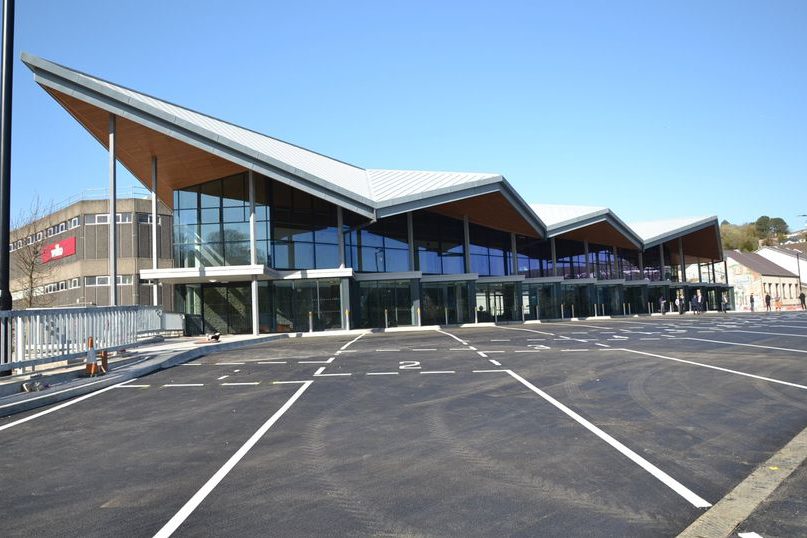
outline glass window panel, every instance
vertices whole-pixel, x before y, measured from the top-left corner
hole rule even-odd
[[[329,244],[316,244],[316,266],[318,269],[339,267],[339,249],[337,245]]]
[[[471,254],[471,272],[481,275],[485,276],[490,274],[488,258],[486,255],[475,254]]]
[[[429,274],[440,274],[441,272],[440,256],[435,251],[422,250],[418,253],[419,257],[420,271]]]
[[[223,247],[223,243],[204,243],[198,247],[197,246],[200,265],[205,266],[220,266],[224,265]]]
[[[337,230],[335,226],[330,226],[328,227],[322,228],[315,230],[314,237],[316,242],[321,243],[338,244],[338,235]]]
[[[174,226],[174,241],[177,243],[195,243],[200,241],[200,237],[197,232],[197,226]]]
[[[250,236],[250,228],[248,222],[241,222],[239,223],[227,223],[223,225],[224,231],[224,241],[238,241],[249,240]]]
[[[311,241],[313,240],[313,234],[310,230],[301,228],[292,224],[280,223],[282,224],[276,224],[274,230],[274,238],[277,240]]]
[[[249,220],[249,212],[247,208],[241,207],[225,207],[222,212],[224,222],[244,222]]]
[[[221,180],[217,180],[200,185],[201,199],[201,208],[219,208],[221,201]]]
[[[270,207],[261,205],[256,205],[255,212],[256,216],[256,220],[261,221],[266,221],[270,220]]]
[[[220,217],[220,213],[219,209],[201,209],[201,222],[206,224],[211,223],[217,223],[221,221]]]
[[[238,175],[227,178],[222,181],[223,199],[223,205],[226,207],[232,207],[248,205],[247,179],[246,174],[238,174]]]
[[[408,250],[394,249],[385,249],[385,268],[386,272],[400,272],[409,271],[409,255]]]
[[[464,256],[443,256],[442,261],[442,270],[443,274],[460,273],[464,273]]]
[[[383,247],[384,244],[382,236],[374,232],[367,229],[360,230],[361,236],[361,243],[362,247]]]
[[[187,209],[183,210],[174,211],[177,219],[176,224],[182,225],[186,225],[195,224],[198,222],[198,211],[195,209]]]
[[[261,240],[269,239],[269,232],[268,234],[269,227],[269,223],[260,221],[256,223],[256,239]]]
[[[499,276],[507,274],[505,263],[505,258],[502,256],[490,256],[490,276]]]
[[[266,241],[256,241],[256,260],[258,264],[271,265],[271,261],[268,254],[269,253],[268,246]]]
[[[385,265],[385,254],[384,249],[377,247],[365,247],[363,246],[361,250],[362,262],[361,270],[364,272],[383,272]]]
[[[231,242],[225,243],[225,257],[226,265],[246,265],[250,263],[250,245],[248,241],[241,241],[239,242]]]
[[[314,247],[313,243],[296,243],[293,244],[294,259],[293,262],[295,269],[311,269],[315,268],[314,251]]]
[[[207,224],[200,226],[200,235],[203,242],[218,242],[222,240],[221,228],[219,224]]]
[[[198,208],[198,195],[195,188],[192,190],[183,190],[175,191],[175,207],[178,209],[194,209]]]
[[[287,269],[291,267],[290,264],[291,247],[290,243],[284,242],[272,241],[273,253],[273,262],[272,266],[279,269]]]

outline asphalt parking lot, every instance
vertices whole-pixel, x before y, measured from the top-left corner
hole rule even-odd
[[[807,315],[796,312],[746,315],[668,316],[288,339],[235,352],[219,353],[105,390],[70,406],[54,406],[0,419],[0,441],[5,536],[169,536],[275,535],[280,536],[676,536],[717,504],[807,426]],[[804,463],[735,529],[766,537],[807,535],[807,472]]]

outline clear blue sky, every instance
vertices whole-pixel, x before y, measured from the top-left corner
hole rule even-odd
[[[803,227],[807,202],[807,2],[802,0],[522,2],[348,1],[83,1],[27,0],[17,1],[16,58],[22,50],[364,167],[499,172],[530,202],[609,206],[628,221],[715,214],[734,222],[750,221],[762,214],[782,217],[794,228]],[[57,201],[84,189],[108,185],[105,150],[32,81],[32,74],[19,61],[15,63],[12,215],[35,195]],[[122,173],[123,185],[137,181]]]

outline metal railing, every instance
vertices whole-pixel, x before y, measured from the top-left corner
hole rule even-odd
[[[92,307],[14,310],[0,313],[0,353],[8,349],[8,356],[0,356],[0,371],[15,370],[53,362],[70,360],[85,356],[88,348],[88,338],[93,337],[95,349],[113,351],[126,348],[151,335],[159,334],[166,330],[166,316],[159,307],[147,306],[119,306],[115,307]]]

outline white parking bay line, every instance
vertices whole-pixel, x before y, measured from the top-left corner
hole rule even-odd
[[[390,375],[399,375],[399,372],[369,372],[364,375],[371,376]]]
[[[457,341],[461,344],[464,345],[468,345],[466,341],[448,332],[438,329],[437,332],[449,336]]]
[[[117,388],[148,388],[152,385],[146,384],[129,384],[125,385],[121,385]]]
[[[801,389],[807,390],[807,386],[767,377],[757,375],[711,365],[688,360],[665,356],[657,354],[622,348],[618,350],[633,353],[688,364],[716,370],[770,382],[790,386]]]
[[[357,341],[361,338],[368,333],[362,333],[354,339],[347,343],[343,345],[340,349],[340,351],[344,351],[345,350],[351,345]]]
[[[4,425],[0,426],[0,431],[4,430],[40,417],[87,399],[111,390],[122,387],[131,382],[136,380],[136,378],[107,387],[76,398],[55,406],[46,410],[15,421]],[[43,396],[53,396],[51,394]],[[108,377],[104,382],[109,380]]]
[[[260,361],[256,363],[258,364],[265,365],[270,365],[287,364],[287,362],[285,361]]]
[[[807,334],[799,334],[785,333],[773,332],[755,331],[735,329],[728,329],[724,332],[729,332],[748,333],[755,334],[774,335],[779,336],[798,337],[807,338]]]
[[[595,343],[596,346],[607,348],[610,347],[609,345],[601,343]]]
[[[412,348],[411,351],[416,352],[424,352],[437,351],[437,349],[435,348]]]
[[[493,359],[489,359],[489,362],[496,366],[501,366],[501,364],[500,362]]]
[[[200,366],[203,364],[199,363],[183,363],[178,366]]]
[[[154,538],[166,538],[172,535],[187,518],[204,500],[238,463],[307,389],[314,381],[306,381],[283,406],[268,419],[233,455],[156,534]]]
[[[216,365],[243,365],[246,363],[242,362],[218,362],[220,363],[216,363]]]
[[[706,508],[712,506],[709,502],[702,498],[623,444],[575,412],[511,370],[506,370],[508,374],[529,389],[570,417],[648,472],[657,479],[669,487],[697,508]]]
[[[423,374],[454,374],[457,372],[453,371],[421,371],[418,373]]]
[[[326,373],[322,373],[318,374],[314,374],[314,376],[319,377],[333,377],[346,376],[350,376],[353,374],[351,373],[330,373],[324,374]]]
[[[737,346],[749,347],[766,349],[799,353],[807,353],[807,350],[801,349],[784,348],[778,347],[734,342],[722,341],[692,337],[679,337],[679,339],[687,340],[691,340],[715,343]]]
[[[377,349],[374,351],[379,352],[398,352],[401,350],[399,349]]]
[[[198,383],[187,383],[183,384],[163,384],[162,387],[166,387],[170,388],[175,387],[200,387],[204,386],[204,384]]]
[[[260,384],[260,382],[225,382],[220,384],[223,386],[255,386]]]
[[[223,375],[219,377],[218,376],[217,380],[221,380],[225,379],[229,377],[229,375]]]

